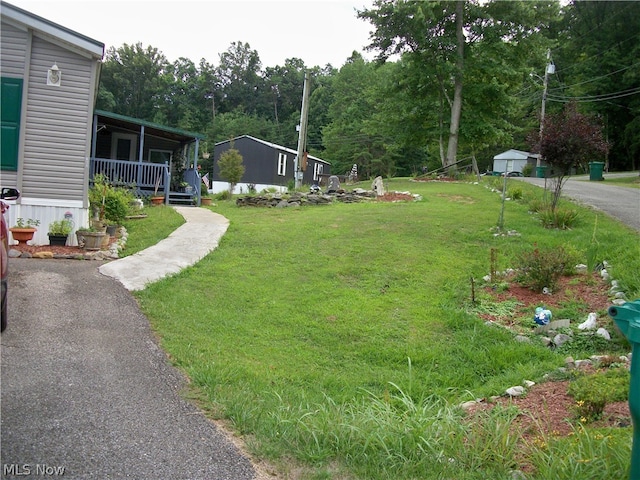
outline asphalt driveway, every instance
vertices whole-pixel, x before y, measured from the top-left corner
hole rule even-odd
[[[39,478],[64,473],[64,479],[93,479],[252,479],[258,477],[249,460],[194,406],[179,396],[186,381],[169,363],[156,343],[146,319],[129,293],[118,281],[98,273],[98,263],[93,261],[11,259],[9,302],[9,326],[1,337],[1,450],[2,478]]]
[[[589,181],[587,176],[570,177],[562,188],[562,196],[572,199],[580,203],[604,212],[633,229],[640,232],[640,189],[621,186],[606,182],[607,178],[638,176],[638,171],[628,173],[604,173],[605,181]],[[544,187],[546,179],[518,177],[513,178]],[[551,180],[547,179],[548,185]]]

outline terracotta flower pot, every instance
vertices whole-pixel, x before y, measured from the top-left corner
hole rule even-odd
[[[26,228],[12,227],[9,229],[11,232],[14,240],[18,242],[18,244],[26,244],[27,242],[32,240],[34,235],[37,230],[36,228]]]
[[[152,205],[159,205],[164,203],[164,197],[162,196],[151,196],[150,199]]]

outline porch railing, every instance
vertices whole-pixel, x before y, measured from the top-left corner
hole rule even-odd
[[[105,175],[112,184],[120,186],[125,186],[134,188],[137,195],[144,196],[148,196],[154,194],[163,195],[167,200],[169,193],[169,189],[170,183],[168,163],[162,164],[98,158],[91,158],[90,165],[90,181],[91,183],[96,175],[101,174]]]

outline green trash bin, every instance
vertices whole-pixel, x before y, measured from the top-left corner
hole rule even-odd
[[[632,350],[632,356],[630,370],[629,405],[633,426],[633,439],[631,465],[630,475],[629,480],[635,480],[640,479],[640,361],[640,349],[635,348],[640,342],[640,299],[630,302],[626,302],[620,306],[612,306],[608,308],[608,313],[613,319],[620,330],[631,344]]]
[[[545,178],[547,166],[536,166],[536,177],[539,178]]]
[[[589,163],[590,171],[590,180],[593,181],[599,181],[603,180],[603,176],[602,175],[604,167],[604,162],[591,162]]]

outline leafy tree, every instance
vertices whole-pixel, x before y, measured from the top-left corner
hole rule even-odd
[[[98,97],[97,108],[102,108],[120,114],[150,121],[162,121],[156,116],[165,104],[167,91],[171,81],[167,76],[169,65],[164,55],[155,48],[148,46],[145,50],[140,42],[134,45],[125,44],[117,49],[111,47],[107,52],[101,75],[101,92]]]
[[[559,47],[553,51],[558,77],[563,82],[549,89],[549,101],[562,103],[573,101],[580,103],[583,110],[598,114],[603,120],[611,147],[608,159],[609,166],[615,169],[637,169],[640,164],[640,71],[637,64],[640,53],[640,37],[637,32],[640,21],[640,2],[614,1],[577,1],[573,0],[567,8]]]
[[[240,108],[234,111],[220,114],[217,115],[215,123],[209,133],[209,138],[214,140],[215,143],[234,138],[243,135],[248,135],[264,139],[268,139],[273,138],[275,127],[272,122],[265,118],[254,114],[247,114]]]
[[[220,62],[216,70],[216,75],[219,80],[219,87],[223,95],[220,103],[219,112],[226,112],[232,111],[239,107],[243,107],[244,111],[250,114],[264,115],[269,109],[264,93],[266,89],[264,80],[261,74],[261,62],[257,51],[251,49],[249,43],[233,42],[226,52],[219,55]]]
[[[562,188],[573,168],[581,168],[586,171],[586,165],[589,161],[604,160],[608,150],[608,145],[602,134],[602,126],[592,117],[579,113],[576,103],[568,103],[560,113],[548,115],[545,119],[542,140],[540,146],[540,153],[548,164],[552,166],[556,175],[553,179],[553,192],[551,209],[555,210],[560,197]]]
[[[401,82],[405,92],[402,104],[416,123],[410,127],[414,136],[438,141],[442,165],[446,166],[456,162],[459,142],[464,142],[466,148],[473,151],[499,141],[507,142],[513,129],[509,120],[515,113],[513,92],[520,84],[529,58],[543,47],[543,29],[558,12],[558,2],[441,1],[435,2],[415,2],[403,0],[375,0],[373,9],[360,11],[358,16],[371,22],[375,27],[370,48],[379,50],[378,60],[382,61],[399,54],[405,80]]]
[[[230,148],[230,149],[222,153],[218,161],[220,179],[221,178],[229,183],[229,191],[232,195],[235,187],[242,177],[245,171],[245,167],[243,165],[243,158],[239,151],[234,148]]]
[[[386,151],[383,139],[376,133],[367,128],[367,121],[376,110],[376,106],[370,94],[371,89],[377,79],[375,64],[365,61],[360,53],[354,52],[348,61],[340,70],[332,83],[332,91],[333,101],[328,110],[329,123],[323,130],[324,155],[332,162],[332,170],[336,173],[347,173],[354,163],[358,164],[360,174],[369,177],[388,173],[382,168]]]

